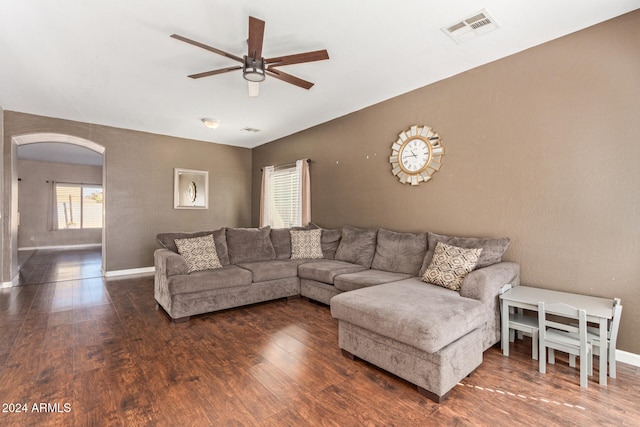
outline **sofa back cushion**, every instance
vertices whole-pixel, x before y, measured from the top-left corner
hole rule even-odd
[[[271,228],[267,226],[262,228],[227,228],[226,233],[229,258],[231,264],[237,264],[242,262],[263,261],[276,259],[276,253],[270,237]]]
[[[391,231],[383,229],[378,229],[376,249],[371,268],[384,271],[410,274],[413,276],[418,276],[427,250],[427,233],[403,233]]]
[[[213,234],[213,236],[218,258],[222,266],[226,266],[230,264],[227,245],[225,228],[221,228],[213,231],[187,232],[175,232],[161,233],[157,234],[156,239],[160,245],[178,254],[178,249],[175,243],[175,239],[186,239],[205,236],[208,235]]]
[[[307,230],[307,227],[293,227],[291,228],[272,228],[270,232],[270,236],[276,255],[276,259],[291,259],[291,237],[290,230]]]
[[[445,243],[449,245],[468,249],[481,248],[482,250],[480,254],[476,268],[482,268],[500,262],[503,254],[507,249],[510,243],[510,238],[477,238],[449,236],[428,232],[428,248],[419,276],[423,276],[427,268],[431,262],[438,242]]]
[[[342,233],[340,229],[331,230],[329,229],[322,229],[321,239],[321,243],[323,255],[325,259],[335,259],[336,252],[341,240]]]
[[[342,227],[340,243],[336,251],[335,256],[336,260],[348,262],[370,268],[372,263],[376,248],[376,243],[377,229],[361,229],[349,226]]]
[[[322,229],[321,238],[321,243],[323,255],[324,259],[335,259],[335,254],[340,243],[342,234],[341,229],[325,229],[311,222],[307,228],[311,230],[316,229]]]

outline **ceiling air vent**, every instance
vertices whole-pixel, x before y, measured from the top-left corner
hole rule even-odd
[[[245,132],[255,133],[260,132],[260,129],[250,127],[246,127],[240,130],[243,131],[247,131]]]
[[[499,26],[495,19],[484,9],[458,22],[453,23],[443,28],[441,30],[457,43],[461,43],[468,40],[483,34],[490,32],[499,28]]]

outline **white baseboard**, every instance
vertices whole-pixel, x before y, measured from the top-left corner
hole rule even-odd
[[[640,355],[620,350],[616,350],[616,361],[628,364],[633,366],[640,367]]]
[[[79,249],[98,248],[102,246],[101,242],[94,244],[84,244],[68,245],[46,246],[22,247],[18,248],[18,251],[39,250],[68,250]]]
[[[19,275],[16,275],[11,282],[1,282],[0,285],[0,289],[5,288],[10,288],[18,285],[19,283]]]
[[[133,269],[117,270],[109,271],[105,272],[104,276],[108,278],[113,277],[117,277],[135,275],[147,275],[152,274],[156,271],[154,267],[147,267],[145,268],[137,268]]]

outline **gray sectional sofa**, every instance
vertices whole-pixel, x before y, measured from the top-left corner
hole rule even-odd
[[[230,228],[192,233],[160,233],[156,238],[163,247],[154,252],[155,264],[154,294],[158,305],[175,321],[189,320],[189,316],[276,299],[301,296],[331,305],[331,315],[339,321],[339,345],[345,355],[363,359],[416,384],[421,392],[436,401],[441,401],[456,384],[481,364],[483,351],[500,341],[500,314],[498,296],[504,284],[519,285],[519,267],[517,263],[503,262],[501,258],[509,243],[508,239],[465,238],[428,233],[401,233],[383,229],[362,229],[346,226],[338,230],[321,229],[313,233],[298,233],[296,237],[312,234],[319,239],[312,258],[303,257],[307,248],[300,249],[299,239],[294,240],[292,249],[292,235],[309,229]],[[434,260],[434,251],[439,242],[459,248],[473,248],[478,255],[474,270],[465,275],[458,290],[454,290],[428,283],[421,279]],[[191,273],[185,257],[179,253],[176,241],[212,235],[220,267]]]

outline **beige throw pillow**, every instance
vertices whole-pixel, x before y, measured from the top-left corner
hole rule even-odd
[[[432,260],[424,274],[422,280],[429,283],[447,288],[458,292],[466,275],[474,269],[482,252],[482,248],[468,249],[452,246],[438,241],[436,246]]]
[[[323,258],[323,255],[321,243],[321,237],[322,229],[315,229],[313,230],[298,231],[292,230],[290,231],[291,237],[291,259],[318,259]]]
[[[182,239],[175,239],[175,243],[179,254],[185,258],[188,269],[188,273],[198,271],[215,269],[222,267],[216,251],[215,243],[212,235],[208,235],[199,237]]]

